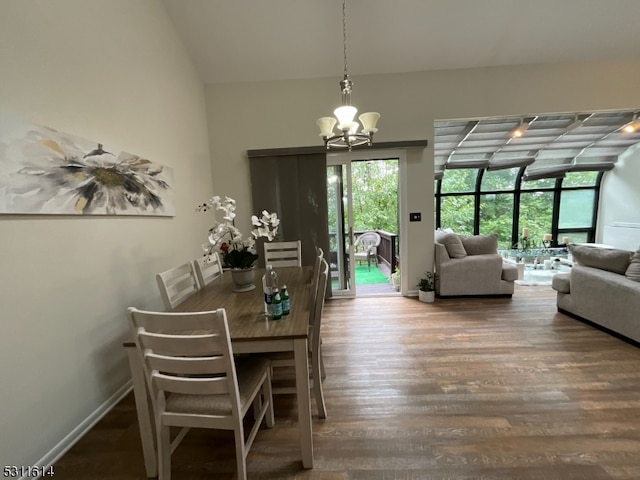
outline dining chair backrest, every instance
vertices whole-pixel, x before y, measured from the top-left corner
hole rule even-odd
[[[223,275],[222,263],[218,253],[214,252],[213,254],[207,256],[203,256],[193,261],[196,276],[199,284],[199,288],[202,289]]]
[[[215,311],[188,313],[156,312],[145,311],[129,308],[130,323],[136,343],[140,350],[147,381],[152,394],[152,400],[156,402],[161,414],[165,410],[169,394],[174,393],[192,395],[227,395],[230,408],[229,415],[239,415],[239,395],[225,310],[221,309]],[[192,333],[200,331],[204,333]]]
[[[265,242],[264,247],[265,265],[271,264],[274,268],[281,267],[301,266],[301,240],[296,241],[276,242]]]
[[[266,418],[267,426],[273,426],[273,409],[269,359],[249,356],[234,361],[225,309],[185,313],[143,311],[130,307],[127,314],[151,399],[158,443],[159,480],[171,480],[171,453],[190,428],[205,428],[233,430],[236,441],[237,478],[246,480],[246,457],[262,421]],[[245,442],[244,416],[253,403],[255,422]],[[171,427],[184,427],[171,443]]]
[[[309,311],[311,311],[315,302],[315,298],[317,294],[317,289],[318,277],[320,273],[321,262],[323,261],[324,253],[322,249],[318,247],[317,250],[317,254],[314,260],[314,262],[311,279],[311,289],[309,299]]]
[[[311,329],[310,347],[312,352],[319,352],[320,338],[320,331],[323,309],[325,301],[325,297],[324,293],[327,286],[329,271],[329,266],[325,259],[321,259],[321,265],[316,288],[315,300],[313,308],[310,312],[310,318],[309,322]]]
[[[166,310],[170,310],[198,291],[198,284],[192,263],[189,262],[155,275],[158,285]]]

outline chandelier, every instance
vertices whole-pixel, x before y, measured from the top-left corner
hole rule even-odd
[[[318,119],[316,123],[320,129],[320,135],[323,139],[327,149],[333,148],[346,148],[350,150],[354,147],[372,144],[373,135],[379,130],[375,127],[381,114],[374,112],[365,112],[358,117],[362,125],[362,129],[359,133],[360,124],[354,118],[357,112],[357,108],[351,105],[351,96],[353,84],[348,74],[347,53],[346,10],[346,0],[343,0],[343,41],[344,63],[344,76],[340,84],[342,95],[342,105],[334,110],[335,117],[323,117]],[[335,135],[334,128],[337,122],[339,133]]]

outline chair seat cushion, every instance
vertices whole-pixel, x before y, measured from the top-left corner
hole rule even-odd
[[[167,399],[166,412],[173,413],[181,413],[205,415],[231,415],[231,405],[228,395],[196,395],[180,394],[172,393]],[[241,407],[247,403],[251,397],[251,394],[260,383],[262,377],[269,367],[270,363],[268,359],[259,357],[239,357],[235,359],[236,367],[236,371],[238,382]]]

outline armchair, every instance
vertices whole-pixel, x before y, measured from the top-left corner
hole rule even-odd
[[[436,293],[440,296],[493,295],[511,296],[514,291],[514,283],[518,274],[516,266],[503,262],[503,258],[497,253],[497,237],[493,235],[480,235],[464,237],[438,230],[435,234],[435,251]]]
[[[366,232],[358,236],[353,245],[355,250],[354,257],[354,261],[366,261],[369,269],[372,259],[377,266],[377,248],[380,244],[381,238],[378,233],[369,231],[371,232]]]

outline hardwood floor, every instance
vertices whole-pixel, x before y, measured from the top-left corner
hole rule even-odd
[[[556,312],[554,292],[548,287],[517,287],[513,298],[438,299],[430,305],[411,298],[391,297],[327,301],[322,334],[327,375],[324,385],[328,416],[323,422],[314,416],[315,469],[302,470],[299,451],[294,397],[276,397],[276,427],[260,430],[247,460],[250,479],[378,480],[457,479],[587,480],[640,478],[640,349],[572,318]],[[132,395],[128,396],[55,465],[56,479],[145,479],[144,469]],[[173,455],[173,479],[233,479],[235,470],[233,439],[229,433],[192,429]]]

